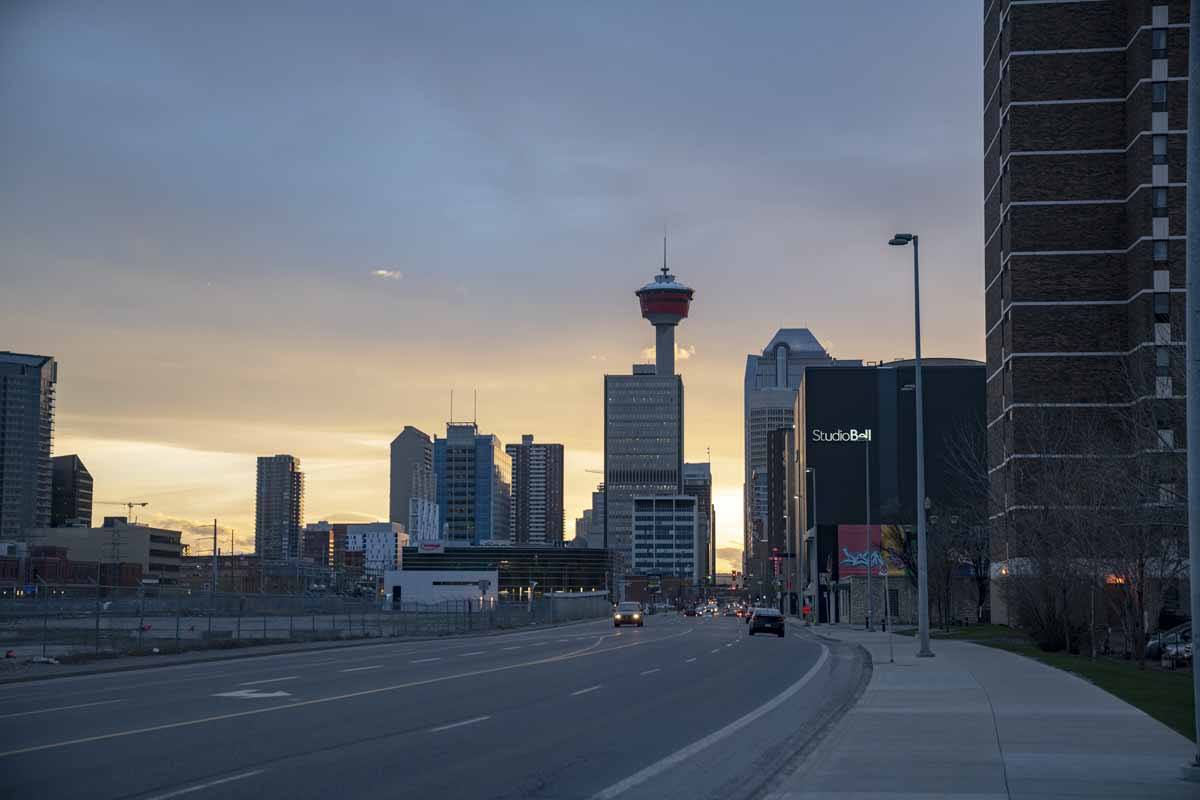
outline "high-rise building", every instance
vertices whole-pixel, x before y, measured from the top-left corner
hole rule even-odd
[[[643,317],[654,325],[656,332],[656,365],[634,365],[630,375],[606,375],[604,382],[605,406],[605,547],[613,551],[614,570],[621,575],[632,566],[633,500],[635,496],[676,495],[682,491],[684,436],[683,381],[674,371],[675,326],[688,315],[694,291],[676,280],[666,267],[664,242],[664,263],[659,275],[636,292]]]
[[[53,457],[52,462],[52,488],[51,527],[63,527],[67,526],[84,527],[91,527],[93,496],[93,479],[81,460],[76,454]]]
[[[604,483],[600,483],[592,494],[592,506],[585,513],[588,525],[587,531],[588,547],[602,550],[605,546],[605,527],[606,523],[605,502],[606,491]]]
[[[479,544],[486,541],[507,540],[511,531],[509,519],[512,487],[512,462],[499,439],[493,435],[479,433],[475,423],[448,423],[446,438],[435,438],[433,452],[440,520],[443,528],[442,540],[456,544]]]
[[[436,480],[433,467],[433,444],[429,436],[413,426],[405,426],[401,433],[392,441],[390,449],[390,521],[403,525],[414,541],[434,541],[440,538],[439,515],[436,492]]]
[[[789,426],[773,430],[768,437],[767,479],[768,491],[766,541],[761,554],[765,562],[760,564],[760,573],[768,577],[769,591],[765,592],[774,600],[782,593],[789,593],[793,591],[795,561],[799,559],[800,545],[796,535],[799,524],[793,501],[798,495],[795,449],[795,427]]]
[[[317,565],[323,567],[330,567],[333,563],[334,535],[332,526],[327,520],[314,523],[308,523],[303,530],[302,556],[313,561]]]
[[[31,529],[50,525],[52,500],[52,471],[51,458],[57,365],[52,357],[0,351],[0,540],[18,540],[27,538]]]
[[[638,496],[633,499],[633,535],[632,568],[635,574],[680,578],[697,585],[701,576],[699,565],[702,549],[697,498],[690,495],[656,495],[646,497]]]
[[[778,330],[760,355],[748,354],[744,379],[744,525],[743,558],[745,573],[750,578],[758,577],[766,558],[764,538],[768,529],[768,437],[772,431],[792,426],[796,391],[807,367],[835,364],[861,364],[856,360],[835,360],[807,328],[785,328]]]
[[[697,498],[697,532],[700,542],[697,566],[697,573],[704,579],[710,582],[714,580],[715,566],[715,508],[712,502],[712,483],[711,464],[707,462],[700,463],[685,463],[683,469],[683,494]]]
[[[534,443],[533,434],[522,435],[522,444],[510,444],[505,449],[512,462],[512,489],[510,505],[510,519],[511,531],[509,537],[513,544],[542,544],[561,545],[563,541],[563,467],[564,449],[562,444]]]
[[[257,461],[257,493],[255,527],[255,553],[265,560],[295,560],[301,556],[304,504],[304,476],[300,469],[300,459],[290,455],[260,456]]]
[[[1112,427],[1115,418],[1139,413],[1154,419],[1146,439],[1122,443],[1131,455],[1155,450],[1153,470],[1170,490],[1163,496],[1181,498],[1184,462],[1185,286],[1186,183],[1189,5],[1185,0],[1129,0],[1103,3],[983,3],[984,239],[988,449],[996,516],[1010,530],[1019,529],[1038,502],[1039,469],[1075,446],[1046,444],[1038,431]]]

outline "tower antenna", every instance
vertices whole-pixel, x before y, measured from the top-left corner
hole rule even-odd
[[[453,406],[454,394],[453,387],[450,391],[450,416],[449,420],[452,424],[454,420]]]
[[[473,392],[473,425],[477,426],[477,388]]]
[[[664,231],[663,244],[663,262],[662,271],[665,276],[668,273],[667,260],[667,236]]]

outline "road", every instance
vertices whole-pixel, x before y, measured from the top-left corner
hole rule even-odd
[[[400,642],[6,685],[0,687],[0,795],[23,798],[337,798],[382,797],[494,798],[689,798],[746,796],[785,763],[823,715],[849,697],[861,676],[859,656],[802,634],[748,637],[740,619],[694,618],[665,614],[648,616],[645,627],[614,629],[608,620],[516,634],[418,643]]]

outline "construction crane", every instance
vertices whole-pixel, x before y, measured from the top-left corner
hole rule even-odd
[[[97,504],[118,505],[127,506],[127,521],[131,524],[135,522],[132,512],[133,507],[145,507],[149,505],[149,501],[139,502],[117,501],[93,501]]]

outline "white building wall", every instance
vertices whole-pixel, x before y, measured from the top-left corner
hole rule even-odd
[[[497,600],[498,572],[493,570],[390,570],[383,574],[385,608],[392,606],[396,587],[400,588],[400,602],[406,605],[412,603],[428,604],[447,603],[471,604],[471,610],[483,610],[493,607]]]
[[[364,570],[365,574],[381,578],[386,571],[398,569],[401,565],[402,547],[410,542],[409,537],[398,523],[381,522],[375,523],[348,524],[346,534],[346,551],[364,552]]]

